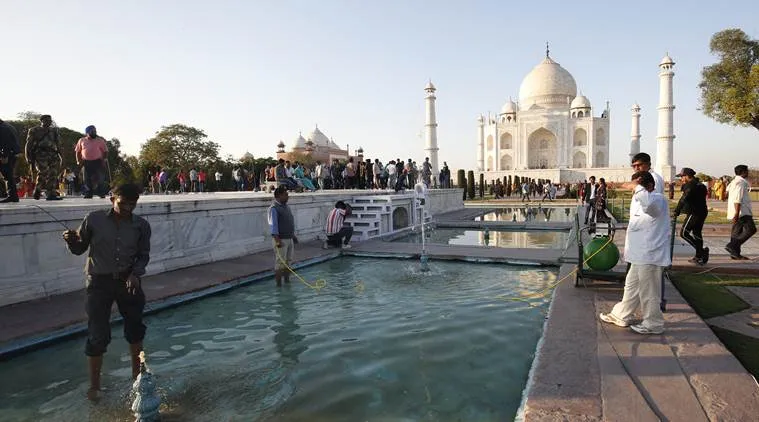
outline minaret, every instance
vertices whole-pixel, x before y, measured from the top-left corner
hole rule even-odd
[[[478,142],[477,147],[477,171],[484,171],[484,127],[485,121],[483,116],[479,115],[477,118],[477,122],[478,126],[477,131]]]
[[[640,131],[640,106],[636,103],[631,106],[632,116],[631,132],[630,157],[630,161],[634,155],[640,152],[640,140],[641,136]]]
[[[662,60],[659,66],[660,88],[659,95],[658,118],[656,170],[667,182],[673,180],[675,173],[675,169],[673,163],[673,141],[675,137],[673,130],[673,112],[675,107],[673,103],[673,78],[674,74],[673,70],[674,62],[671,57],[667,54]]]
[[[424,89],[427,94],[425,98],[426,110],[426,121],[425,126],[426,132],[425,137],[426,145],[425,150],[428,158],[429,157],[432,168],[432,180],[438,180],[439,169],[438,164],[437,128],[435,105],[435,93],[436,89],[430,80]]]

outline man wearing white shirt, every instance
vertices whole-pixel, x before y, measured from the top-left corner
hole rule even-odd
[[[730,242],[726,245],[725,249],[730,255],[731,259],[742,260],[750,259],[741,254],[741,245],[746,242],[749,238],[755,234],[757,230],[753,218],[749,193],[751,189],[747,180],[748,174],[748,167],[745,165],[739,165],[734,168],[736,176],[730,183],[727,188],[728,193],[727,214],[727,218],[733,222]]]
[[[597,187],[595,181],[596,180],[595,176],[590,176],[589,182],[585,184],[584,191],[584,197],[583,199],[586,205],[585,222],[584,220],[584,224],[588,225],[589,220],[592,224],[595,220],[596,215],[595,210],[595,199],[596,191]]]
[[[655,183],[653,175],[647,171],[637,171],[632,178],[635,187],[630,209],[630,216],[624,245],[624,260],[630,264],[625,283],[623,298],[608,314],[601,313],[599,317],[602,321],[622,327],[628,327],[641,334],[661,334],[664,330],[664,319],[660,308],[661,296],[660,284],[664,267],[671,265],[670,242],[669,207],[666,198],[654,190]],[[639,307],[643,316],[642,323],[630,326],[630,321]]]

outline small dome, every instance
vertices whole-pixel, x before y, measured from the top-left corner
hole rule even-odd
[[[513,102],[513,100],[509,99],[503,106],[501,110],[501,114],[513,114],[517,112],[517,107],[516,103]]]
[[[634,103],[631,108],[632,111],[640,111],[641,109],[640,105],[638,103]]]
[[[478,115],[477,119],[476,119],[478,123],[483,123],[485,119],[484,118],[481,114],[479,115]]]
[[[309,135],[308,139],[314,143],[314,145],[322,147],[330,147],[330,139],[319,130],[318,126],[316,126],[313,132]]]
[[[522,107],[529,107],[533,104],[542,105],[553,105],[566,107],[566,104],[577,95],[577,88],[575,80],[569,72],[554,61],[550,57],[546,57],[543,61],[534,68],[524,79],[520,87],[519,96],[519,100]]]
[[[571,109],[580,108],[590,108],[591,106],[589,99],[583,95],[579,95],[573,99],[570,106]]]
[[[674,65],[675,63],[671,57],[667,54],[666,54],[664,58],[661,60],[660,65]]]
[[[285,147],[285,143],[284,142],[280,140],[280,142],[276,145],[280,148],[284,148]]]
[[[425,90],[429,90],[434,91],[436,90],[435,86],[433,85],[431,81],[430,80],[426,86],[425,85]]]
[[[294,149],[298,148],[302,149],[306,147],[306,139],[303,138],[300,134],[294,141],[292,147]]]
[[[253,160],[254,158],[254,157],[251,153],[246,151],[247,152],[243,154],[240,160],[240,161],[244,161]],[[284,143],[280,141],[281,147],[284,147]]]

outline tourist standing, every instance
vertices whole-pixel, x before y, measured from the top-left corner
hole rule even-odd
[[[596,220],[607,221],[606,209],[607,207],[607,185],[604,178],[599,178],[599,183],[596,191],[595,204],[594,203]]]
[[[179,174],[177,175],[180,189],[180,193],[185,193],[186,191],[186,176],[183,170],[180,170]]]
[[[695,250],[695,256],[689,261],[701,265],[707,264],[709,257],[709,249],[703,247],[702,229],[708,213],[708,209],[706,200],[707,192],[706,186],[702,184],[696,176],[696,172],[690,168],[682,168],[680,173],[675,176],[680,177],[682,184],[682,194],[674,211],[674,217],[676,218],[682,213],[686,214],[685,220],[681,228],[680,234],[681,238],[690,244]]]
[[[189,174],[191,186],[190,189],[191,192],[197,192],[198,190],[198,172],[194,169],[196,168],[191,168]]]
[[[223,191],[222,178],[222,173],[218,170],[217,170],[214,175],[216,184],[216,190],[219,191]]]
[[[751,237],[755,234],[757,230],[754,222],[751,208],[750,191],[750,186],[747,180],[748,174],[748,166],[740,164],[734,168],[736,176],[730,183],[727,188],[728,199],[727,204],[727,218],[732,221],[731,241],[726,245],[725,249],[730,255],[731,259],[744,260],[750,259],[741,254],[741,246]]]
[[[282,279],[284,278],[285,283],[289,283],[290,270],[292,262],[294,258],[294,245],[299,242],[295,233],[295,224],[293,215],[287,203],[289,198],[288,192],[286,186],[278,186],[274,192],[274,200],[268,211],[268,221],[272,238],[274,252],[275,266],[275,280],[278,287],[282,285]]]
[[[83,197],[91,199],[95,193],[104,199],[105,191],[103,184],[106,167],[107,151],[107,145],[105,139],[97,135],[97,131],[94,125],[86,126],[85,133],[86,135],[78,140],[75,147],[75,152],[77,165],[84,165],[84,181],[88,189],[88,193]]]
[[[337,201],[334,208],[330,212],[326,220],[325,231],[327,238],[323,245],[325,249],[330,247],[343,248],[351,248],[350,242],[354,229],[350,226],[344,226],[344,221],[346,217],[351,215],[351,207],[342,201]]]
[[[630,208],[630,214],[624,248],[624,260],[630,264],[625,281],[623,297],[608,314],[602,313],[598,316],[602,321],[622,327],[629,327],[639,334],[661,334],[664,330],[664,320],[660,306],[662,274],[665,267],[671,265],[669,211],[667,199],[660,193],[655,192],[653,175],[646,171],[637,171],[632,178],[635,186]],[[643,318],[640,324],[630,326],[630,321],[639,307]]]
[[[42,115],[40,118],[41,125],[29,129],[25,149],[25,157],[30,166],[35,169],[37,173],[35,183],[34,199],[40,199],[41,195],[41,190],[45,190],[46,196],[46,200],[58,200],[62,199],[57,192],[58,182],[62,160],[60,153],[60,137],[57,128],[52,126],[52,119],[50,115]]]
[[[16,161],[16,157],[20,152],[20,148],[18,134],[15,128],[8,123],[0,119],[0,171],[6,183],[6,191],[8,196],[0,202],[1,203],[19,202],[19,198],[14,173],[14,169]]]
[[[595,201],[597,189],[596,180],[595,176],[590,176],[588,183],[585,186],[583,192],[584,192],[583,201],[585,205],[586,209],[584,223],[586,226],[589,222],[594,222],[596,217],[595,208]]]
[[[206,182],[206,175],[205,171],[201,169],[198,173],[198,180],[199,192],[204,192],[204,190]]]
[[[349,157],[348,161],[345,167],[344,184],[345,184],[344,189],[355,189],[355,179],[357,170],[354,161],[354,157]]]
[[[423,183],[428,190],[431,186],[432,182],[431,179],[432,173],[432,169],[431,164],[428,157],[426,157],[424,162],[422,166],[422,173],[421,171]]]
[[[103,358],[111,339],[111,310],[114,300],[124,320],[123,331],[130,348],[132,377],[138,377],[140,365],[139,354],[142,350],[146,328],[142,321],[145,299],[141,284],[141,279],[149,262],[151,230],[150,224],[143,218],[132,213],[139,198],[139,187],[134,184],[124,184],[115,188],[111,197],[112,209],[93,211],[86,216],[78,229],[64,231],[63,236],[69,250],[77,256],[89,251],[85,269],[86,276],[86,310],[88,317],[88,335],[84,352],[88,356],[90,384],[87,395],[90,400],[96,399],[101,386],[100,378]]]

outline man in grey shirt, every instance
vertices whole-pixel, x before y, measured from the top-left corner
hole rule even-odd
[[[132,213],[139,199],[140,188],[134,184],[125,184],[113,189],[112,209],[95,211],[88,214],[77,231],[67,230],[62,234],[69,250],[76,255],[81,255],[89,249],[85,270],[87,276],[86,287],[86,309],[88,316],[88,334],[85,350],[89,365],[90,385],[87,395],[89,399],[96,400],[100,387],[100,378],[103,356],[111,339],[110,319],[112,305],[115,301],[124,320],[124,335],[130,346],[133,379],[139,374],[139,358],[146,329],[141,319],[146,300],[140,283],[149,260],[151,229],[150,224],[143,218]]]

